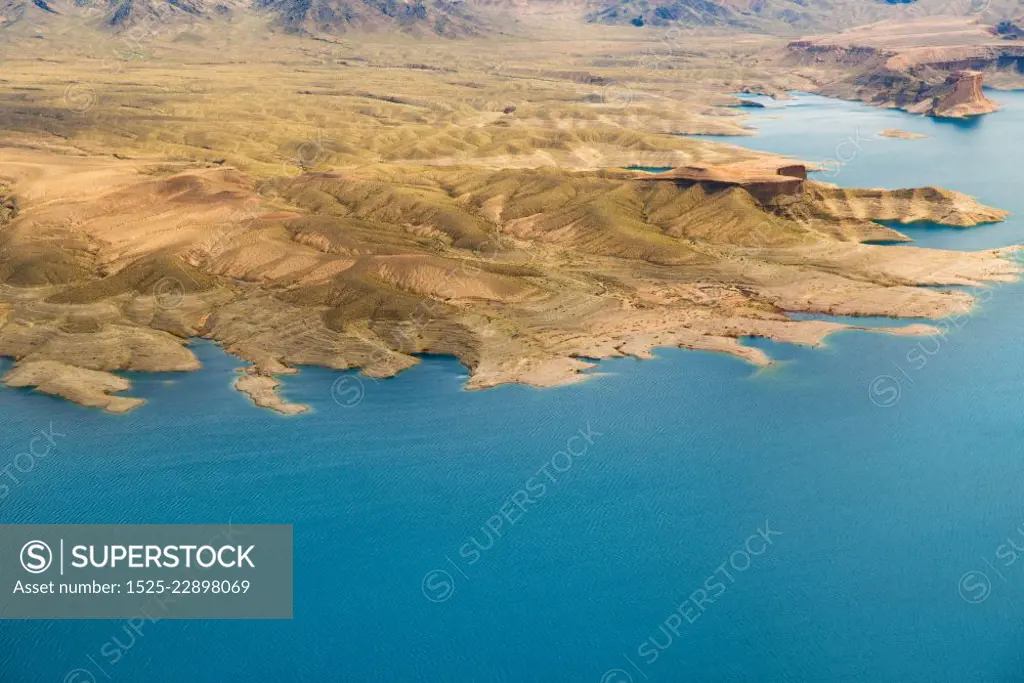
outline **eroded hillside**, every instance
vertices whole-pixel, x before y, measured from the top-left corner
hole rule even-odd
[[[800,39],[789,44],[786,59],[789,63],[820,70],[821,91],[826,94],[943,118],[962,118],[995,112],[999,105],[984,95],[982,88],[984,79],[1006,87],[1019,87],[1024,73],[1024,47],[1014,36],[982,22],[978,16],[962,17],[912,18],[902,21],[882,22],[859,27],[837,34]]]
[[[1012,278],[1015,265],[994,255],[863,245],[861,240],[900,237],[872,219],[925,219],[965,226],[1004,217],[960,194],[932,189],[902,192],[841,190],[811,181],[776,206],[757,199],[746,188],[666,182],[623,171],[575,172],[552,168],[501,170],[462,166],[426,167],[379,165],[263,181],[227,167],[176,169],[173,165],[63,156],[32,150],[6,149],[4,171],[24,198],[22,214],[3,229],[0,352],[19,361],[6,380],[113,410],[131,409],[137,402],[110,394],[128,387],[117,370],[182,371],[199,368],[185,341],[192,336],[210,337],[253,365],[241,386],[263,404],[291,411],[272,394],[273,376],[305,364],[358,369],[382,378],[408,367],[423,353],[456,355],[471,369],[470,388],[517,381],[542,386],[579,380],[589,358],[648,354],[653,346],[674,345],[731,352],[758,364],[768,361],[762,353],[737,341],[748,335],[813,344],[842,324],[789,319],[787,310],[937,318],[970,307],[970,295],[918,287]]]
[[[145,45],[142,58],[99,59],[94,44],[56,63],[42,42],[4,55],[11,65],[0,101],[0,206],[0,353],[17,361],[3,381],[120,412],[137,406],[120,371],[191,371],[200,366],[187,340],[208,337],[251,364],[237,385],[261,405],[296,413],[275,392],[279,376],[310,364],[386,377],[413,365],[422,353],[456,355],[470,370],[471,389],[513,381],[544,386],[581,380],[594,357],[645,356],[657,345],[726,351],[761,365],[770,359],[739,339],[752,335],[813,345],[845,324],[791,318],[793,311],[936,318],[971,307],[971,295],[921,285],[964,285],[1014,278],[1018,267],[998,253],[966,253],[866,244],[907,239],[879,222],[926,220],[966,227],[1006,215],[957,193],[931,188],[892,191],[842,189],[809,180],[800,164],[681,134],[751,134],[734,91],[775,92],[804,80],[792,70],[735,58],[764,49],[765,39],[710,36],[691,54],[626,39],[619,28],[583,40],[434,43],[396,41],[327,44],[291,38],[214,45],[212,34]],[[630,166],[677,168],[675,176],[626,170]]]

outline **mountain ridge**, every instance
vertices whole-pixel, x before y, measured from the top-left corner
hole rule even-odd
[[[369,0],[0,0],[0,31],[18,25],[37,28],[62,18],[74,18],[98,30],[125,31],[138,27],[186,26],[198,23],[227,23],[263,19],[269,29],[309,35],[391,30],[417,35],[433,34],[447,38],[469,37],[501,32],[523,15],[551,16],[551,20],[623,26],[691,29],[714,27],[774,34],[843,29],[878,21],[940,14],[973,15],[1014,30],[1020,7],[1011,0],[993,0],[976,10],[956,0],[917,0],[907,3],[894,3],[883,0],[824,0],[813,5],[799,0],[667,0]]]

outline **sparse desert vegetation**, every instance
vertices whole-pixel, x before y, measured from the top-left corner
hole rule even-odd
[[[690,32],[671,45],[658,33],[639,40],[632,26],[533,27],[534,36],[451,40],[400,35],[318,36],[195,26],[135,35],[77,30],[59,22],[3,47],[0,156],[0,353],[18,361],[6,380],[119,412],[135,406],[116,370],[184,371],[198,368],[186,340],[209,337],[252,364],[239,386],[262,405],[294,412],[274,394],[276,376],[306,365],[360,369],[374,376],[391,376],[427,353],[457,355],[470,369],[473,389],[509,382],[549,385],[575,381],[593,358],[645,354],[660,344],[719,350],[766,364],[764,353],[737,341],[746,334],[812,344],[845,324],[789,318],[790,311],[936,318],[971,306],[969,294],[919,287],[1013,278],[1017,266],[996,253],[957,253],[863,243],[906,238],[875,221],[933,220],[959,226],[1001,220],[1005,213],[945,190],[844,190],[799,177],[777,196],[753,188],[748,179],[796,163],[681,134],[750,135],[736,93],[814,89],[817,67],[802,71],[780,60],[786,41],[766,36]],[[713,169],[716,182],[665,180],[629,167]]]

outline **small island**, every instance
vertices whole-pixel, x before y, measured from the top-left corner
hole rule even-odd
[[[926,139],[928,136],[899,129],[892,128],[881,131],[878,135],[881,137],[910,140],[917,139]]]

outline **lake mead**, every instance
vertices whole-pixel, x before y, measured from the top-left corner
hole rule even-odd
[[[388,381],[312,368],[285,379],[285,397],[313,407],[309,414],[287,418],[257,408],[230,386],[240,364],[208,341],[194,347],[205,367],[197,373],[131,375],[145,406],[115,417],[23,390],[1,389],[0,467],[7,467],[0,512],[5,523],[294,523],[295,618],[284,622],[69,621],[0,623],[3,669],[17,681],[427,681],[1018,681],[1024,674],[1024,464],[1024,288],[1013,283],[988,287],[973,312],[944,322],[942,334],[919,337],[852,331],[834,335],[820,349],[750,340],[780,362],[761,370],[727,355],[667,349],[651,360],[602,361],[590,382],[546,390],[515,386],[466,392],[466,371],[454,358],[432,358]],[[1014,166],[1024,150],[1024,93],[994,93],[1004,110],[967,126],[806,95],[759,112],[759,135],[727,142],[829,163],[816,178],[856,187],[944,186],[1013,213],[1005,223],[966,229],[899,227],[920,245],[954,249],[995,249],[1024,240],[1024,198]],[[14,470],[14,459],[41,433],[51,446]],[[929,136],[918,141],[881,138],[877,132],[896,127]]]

